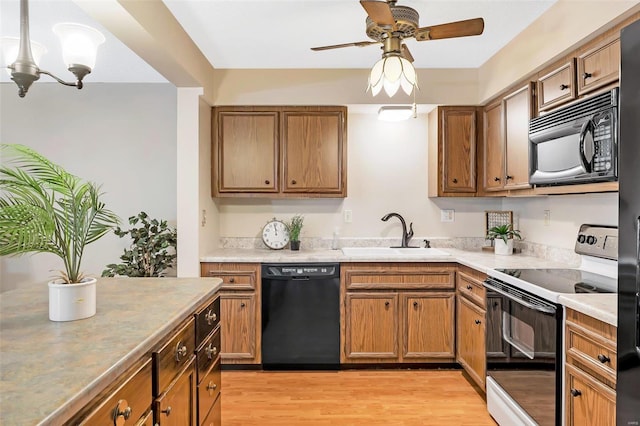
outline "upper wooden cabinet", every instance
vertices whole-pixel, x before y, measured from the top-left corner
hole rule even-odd
[[[575,69],[575,58],[570,59],[557,66],[557,64],[543,71],[537,81],[538,107],[539,112],[546,111],[566,102],[576,99],[577,95]]]
[[[528,131],[529,121],[533,114],[533,83],[528,83],[484,108],[484,133],[483,168],[484,172],[483,187],[485,191],[493,191],[516,190],[530,187],[528,182],[529,174],[529,148]]]
[[[473,196],[476,192],[476,156],[478,128],[477,107],[473,106],[445,106],[435,108],[429,115],[429,158],[428,162],[429,184],[429,197],[446,196]]]
[[[620,53],[620,41],[618,35],[607,39],[597,39],[590,43],[578,51],[577,62],[577,83],[578,94],[582,95],[607,85],[615,82],[619,79]]]
[[[265,197],[272,198],[295,197],[333,197],[338,198],[346,196],[346,107],[335,106],[301,107],[213,107],[212,196],[217,197]]]

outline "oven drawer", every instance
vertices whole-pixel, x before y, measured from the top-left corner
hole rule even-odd
[[[616,341],[615,327],[578,312],[567,309],[566,337],[567,363],[578,367],[596,376],[600,376],[615,388],[617,364]]]

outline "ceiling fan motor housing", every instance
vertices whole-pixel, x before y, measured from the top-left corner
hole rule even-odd
[[[389,5],[393,16],[396,22],[397,30],[393,32],[399,35],[399,37],[404,38],[413,37],[416,29],[419,27],[419,14],[415,9],[404,6]],[[366,32],[367,36],[374,40],[382,42],[382,41],[389,36],[387,34],[392,30],[390,26],[384,25],[379,25],[367,16],[366,21]]]

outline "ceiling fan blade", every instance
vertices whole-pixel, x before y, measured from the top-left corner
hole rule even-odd
[[[414,62],[414,58],[409,50],[409,49],[404,42],[401,46],[401,53],[402,57],[406,59],[410,62],[412,63]]]
[[[362,41],[358,42],[346,43],[343,44],[323,46],[319,47],[315,47],[311,48],[311,50],[316,51],[328,50],[332,49],[348,47],[363,47],[368,46],[372,44],[377,44],[380,42],[374,41]]]
[[[442,39],[460,37],[479,35],[484,31],[484,22],[483,18],[474,18],[476,19],[465,20],[427,27],[419,28],[415,31],[415,36],[416,40],[420,41]]]
[[[379,25],[387,25],[392,27],[394,31],[397,30],[396,23],[390,8],[389,4],[385,1],[364,0],[360,0],[360,3],[367,13],[370,18]]]

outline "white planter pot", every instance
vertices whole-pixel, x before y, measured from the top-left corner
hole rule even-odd
[[[97,280],[94,278],[86,278],[84,282],[75,284],[60,284],[53,281],[48,283],[49,291],[49,319],[52,321],[71,321],[92,317],[96,312],[96,286]]]
[[[494,251],[496,255],[512,255],[513,253],[513,244],[514,240],[512,239],[508,239],[506,244],[502,239],[496,239],[494,241]]]

